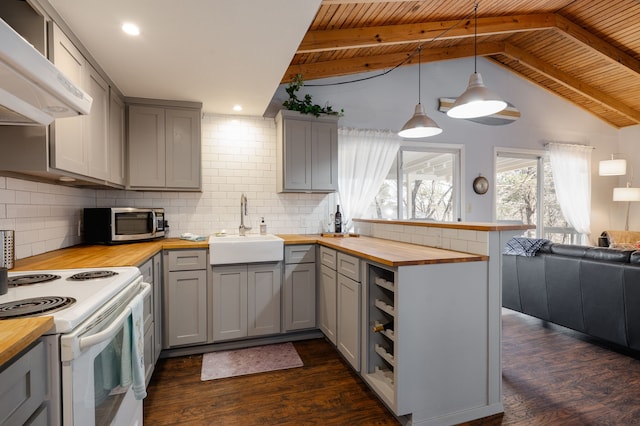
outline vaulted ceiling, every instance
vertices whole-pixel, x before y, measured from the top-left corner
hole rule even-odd
[[[562,97],[616,127],[620,128],[640,123],[640,2],[633,0],[474,0],[323,0],[319,9],[282,79],[285,84],[300,72],[305,80],[348,75],[417,63],[416,49],[422,44],[421,62],[440,61],[474,56],[474,6],[477,1],[477,54]]]

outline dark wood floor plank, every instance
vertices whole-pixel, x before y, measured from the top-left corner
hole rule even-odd
[[[332,345],[321,339],[293,342],[305,367],[203,382],[199,381],[202,356],[191,356],[159,360],[144,403],[145,425],[350,425],[398,425],[397,421],[337,353]],[[503,338],[502,345],[504,414],[468,422],[464,426],[527,425],[640,425],[640,354],[602,343],[579,333],[521,314],[506,310],[503,316]]]

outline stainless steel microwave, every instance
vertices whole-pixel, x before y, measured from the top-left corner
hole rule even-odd
[[[102,243],[109,244],[149,240],[165,237],[166,223],[163,208],[135,208],[118,207],[114,208],[84,208],[84,227],[85,243]]]

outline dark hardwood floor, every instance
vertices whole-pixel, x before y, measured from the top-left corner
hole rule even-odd
[[[144,404],[144,425],[398,425],[394,418],[338,355],[333,347],[322,339],[294,342],[305,367],[204,382],[200,382],[201,355],[160,360],[153,375]],[[502,346],[504,414],[470,422],[465,426],[512,425],[640,425],[640,363],[638,355],[588,338],[580,334],[506,309],[503,318],[503,342]]]

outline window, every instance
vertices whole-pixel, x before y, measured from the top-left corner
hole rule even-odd
[[[561,243],[577,243],[579,235],[575,230],[567,224],[557,201],[549,159],[545,154],[498,151],[496,157],[496,220],[506,222],[514,222],[535,225],[536,229],[527,231],[526,236],[544,238]]]
[[[405,146],[400,148],[396,159],[390,169],[386,178],[368,211],[368,217],[383,219],[408,219],[446,221],[455,221],[459,216],[459,187],[460,149],[420,148]]]

